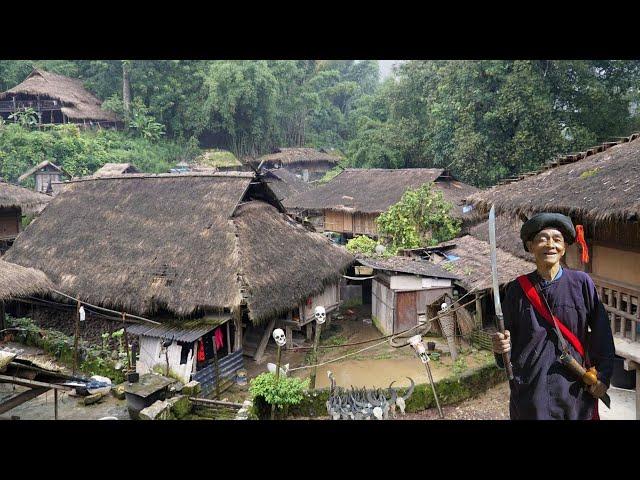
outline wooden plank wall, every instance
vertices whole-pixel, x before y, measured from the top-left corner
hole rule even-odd
[[[18,235],[19,231],[20,221],[20,215],[18,209],[0,209],[0,239],[5,239],[14,238]]]
[[[376,279],[372,279],[372,316],[377,317],[377,325],[384,335],[387,335],[393,333],[393,323],[395,311],[395,295],[393,291]]]
[[[300,306],[301,314],[301,326],[313,320],[315,308],[317,306],[324,306],[328,314],[336,308],[340,301],[339,295],[340,291],[338,282],[327,286],[324,291],[319,294],[312,297],[311,305],[304,304]]]

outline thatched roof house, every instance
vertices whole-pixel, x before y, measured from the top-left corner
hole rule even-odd
[[[0,94],[0,112],[6,118],[12,113],[26,107],[31,107],[38,113],[41,123],[67,123],[94,124],[114,126],[120,121],[114,113],[102,109],[100,100],[84,88],[82,80],[68,77],[38,69],[34,69],[22,83]]]
[[[34,192],[25,188],[7,183],[0,180],[0,209],[20,209],[23,214],[27,214],[36,213],[42,210],[51,200],[49,196]]]
[[[462,201],[469,195],[478,191],[475,187],[459,182],[447,170],[418,168],[414,169],[374,169],[345,169],[330,181],[311,190],[286,199],[283,203],[287,209],[309,219],[320,230],[337,232],[347,236],[351,236],[363,234],[377,237],[377,226],[375,222],[377,216],[399,201],[407,190],[417,188],[427,183],[432,183],[453,206],[451,215],[461,219],[463,212]]]
[[[496,215],[496,243],[498,248],[529,262],[533,262],[534,259],[532,254],[524,250],[520,236],[520,229],[523,222],[518,219],[513,219],[504,215]],[[488,219],[471,227],[468,232],[470,236],[488,243],[489,241],[489,234]]]
[[[0,259],[0,302],[6,301],[12,298],[37,295],[43,295],[49,293],[53,285],[44,273],[33,268],[26,268]]]
[[[133,164],[129,163],[107,163],[93,173],[93,176],[97,176],[100,177],[105,176],[126,175],[124,174],[141,173]]]
[[[7,254],[7,260],[26,266],[40,267],[62,289],[71,295],[94,304],[145,315],[165,312],[175,317],[197,316],[210,311],[232,311],[246,303],[249,318],[256,324],[287,310],[341,277],[341,270],[353,261],[349,254],[320,235],[309,232],[281,213],[281,207],[267,186],[252,174],[239,172],[208,174],[168,174],[152,175],[136,174],[113,177],[79,179],[67,183],[64,191],[53,200],[39,221],[27,228]]]
[[[325,163],[333,165],[337,164],[341,158],[337,156],[328,153],[325,149],[305,148],[279,148],[270,154],[262,156],[252,162],[259,166],[261,163],[264,168],[273,168],[277,166],[288,167],[295,165]]]
[[[374,169],[346,169],[327,183],[307,192],[291,198],[285,201],[285,206],[298,209],[315,210],[325,210],[375,214],[381,213],[400,200],[402,196],[407,190],[417,188],[426,183],[434,182],[436,188],[442,192],[445,199],[455,205],[460,205],[463,199],[477,191],[475,187],[459,182],[443,169],[432,168],[398,169]],[[461,207],[451,213],[458,214],[458,210],[462,211]]]
[[[640,147],[639,134],[635,134],[618,143],[610,142],[577,154],[569,155],[556,159],[539,172],[523,175],[516,181],[496,186],[488,190],[477,193],[469,197],[469,201],[482,211],[488,211],[493,203],[497,210],[516,217],[522,213],[528,217],[539,212],[552,210],[564,213],[582,221],[638,221],[640,216]]]

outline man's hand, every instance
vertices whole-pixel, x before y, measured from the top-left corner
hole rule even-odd
[[[505,330],[504,334],[497,332],[492,335],[492,344],[493,352],[497,354],[502,354],[510,351],[511,347],[510,342],[510,332],[507,330]]]
[[[590,385],[587,389],[589,393],[593,396],[597,398],[601,398],[606,392],[608,388],[603,382],[599,381],[596,384],[592,385]]]

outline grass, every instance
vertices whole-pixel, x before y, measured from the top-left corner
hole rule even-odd
[[[600,168],[598,167],[582,172],[579,177],[581,179],[585,179],[593,176],[598,172]]]
[[[204,151],[204,153],[195,159],[194,162],[202,166],[213,167],[221,167],[240,166],[241,162],[237,159],[233,153],[229,151],[216,149],[209,149]]]

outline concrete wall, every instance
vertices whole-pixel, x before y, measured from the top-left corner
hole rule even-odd
[[[136,371],[141,374],[150,373],[156,365],[160,367],[164,373],[166,366],[166,360],[165,353],[161,345],[161,339],[140,335],[139,346],[140,351],[138,361],[136,365]],[[168,348],[169,368],[173,375],[179,377],[182,382],[186,383],[190,381],[193,368],[193,355],[194,351],[192,347],[185,364],[180,364],[182,348],[182,344],[174,341]]]
[[[372,316],[376,326],[384,335],[393,334],[393,324],[395,313],[395,293],[385,285],[376,279],[372,279]]]

